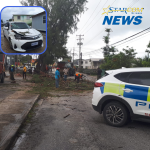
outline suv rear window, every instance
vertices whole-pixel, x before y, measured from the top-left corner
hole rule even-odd
[[[130,72],[123,72],[125,73],[121,73],[114,75],[114,77],[121,81],[126,82],[127,82],[127,80],[128,76],[132,73]]]
[[[145,85],[150,86],[150,72],[133,72],[129,77],[127,82],[129,83],[136,84]]]

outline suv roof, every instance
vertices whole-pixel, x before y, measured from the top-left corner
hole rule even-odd
[[[134,71],[132,72],[139,71],[150,71],[150,67],[139,67],[135,68],[125,68],[113,70],[111,70],[105,71],[109,74],[112,73],[125,72],[130,72]]]

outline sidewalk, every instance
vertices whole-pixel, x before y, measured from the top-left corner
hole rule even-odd
[[[39,95],[25,93],[24,91],[16,91],[16,92],[10,95],[0,102],[0,150],[5,150],[14,139],[17,132],[25,118],[29,112],[36,101],[38,99]]]

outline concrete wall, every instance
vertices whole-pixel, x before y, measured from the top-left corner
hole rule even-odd
[[[32,18],[32,28],[34,28],[38,30],[45,31],[46,31],[46,23],[43,23],[43,16],[46,16],[46,14],[41,14]]]

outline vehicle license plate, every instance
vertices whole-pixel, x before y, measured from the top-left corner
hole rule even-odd
[[[31,43],[31,47],[32,46],[38,45],[38,42],[33,42],[35,43]]]

